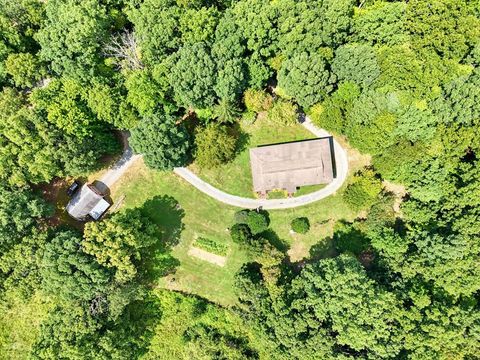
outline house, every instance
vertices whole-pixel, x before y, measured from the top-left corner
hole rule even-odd
[[[68,214],[77,220],[82,221],[87,221],[91,219],[97,220],[104,214],[111,204],[104,199],[104,195],[92,184],[84,184],[80,190],[76,192],[66,207]]]
[[[336,176],[334,149],[332,136],[316,139],[268,145],[250,149],[250,159],[252,172],[254,191],[264,197],[270,190],[285,190],[290,194],[295,193],[298,188],[304,186],[330,183]]]

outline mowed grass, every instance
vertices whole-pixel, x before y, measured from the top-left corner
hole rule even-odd
[[[250,164],[249,149],[257,146],[291,141],[295,141],[316,138],[313,134],[298,124],[291,126],[273,126],[263,119],[261,119],[250,125],[241,125],[242,134],[240,138],[241,147],[240,151],[232,161],[217,168],[213,169],[201,169],[193,163],[189,168],[201,178],[216,187],[226,192],[234,195],[252,198],[254,197],[251,169]],[[307,189],[302,193],[312,192]]]
[[[111,190],[112,199],[123,199],[119,212],[126,208],[141,207],[170,235],[178,225],[180,217],[183,226],[172,254],[179,262],[176,272],[159,280],[159,286],[184,292],[196,294],[223,305],[235,305],[236,299],[234,291],[234,276],[244,263],[250,260],[247,253],[232,242],[227,229],[231,227],[234,213],[240,209],[221,203],[207,196],[171,172],[161,172],[147,169],[141,160],[132,166],[122,179]],[[342,188],[337,194],[307,206],[284,210],[269,211],[271,223],[268,238],[280,248],[287,251],[293,262],[310,257],[326,257],[335,255],[330,242],[335,222],[339,220],[352,220],[358,215],[349,208],[342,199]],[[227,263],[223,268],[188,255],[188,251],[197,237],[209,238],[228,247]],[[350,175],[368,163],[368,158],[349,148],[340,138],[339,140],[349,153]],[[310,231],[304,235],[290,233],[290,222],[296,217],[307,217],[311,225]],[[238,180],[245,182],[251,181],[250,174],[242,174]],[[178,205],[172,210],[171,202]],[[165,206],[165,196],[168,200]]]
[[[233,290],[234,275],[248,259],[247,254],[231,241],[229,234],[227,230],[231,225],[235,208],[226,206],[200,192],[180,178],[170,172],[161,172],[147,169],[141,160],[130,168],[128,172],[111,190],[113,199],[125,196],[119,211],[126,208],[143,207],[152,218],[163,228],[170,232],[172,227],[177,227],[179,216],[161,201],[151,200],[164,196],[173,197],[178,204],[178,212],[183,212],[181,219],[183,226],[178,240],[178,244],[174,247],[172,255],[179,260],[176,272],[159,281],[160,286],[196,294],[225,305],[232,305],[235,301],[235,296]],[[220,267],[190,256],[186,254],[197,237],[212,238],[217,242],[227,246],[229,255],[225,267]]]

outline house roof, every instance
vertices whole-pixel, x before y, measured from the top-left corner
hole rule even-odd
[[[74,218],[78,220],[83,221],[88,220],[89,215],[95,218],[94,214],[98,219],[108,207],[108,206],[103,210],[102,214],[97,216],[98,211],[105,206],[104,202],[108,204],[103,198],[103,194],[91,184],[86,184],[82,186],[82,187],[73,197],[68,204],[66,208],[67,212]],[[91,213],[94,209],[95,211],[92,216]],[[104,204],[99,207],[97,206],[100,204]]]
[[[331,182],[335,176],[333,144],[333,137],[325,137],[316,139],[287,143],[268,145],[250,149],[250,159],[253,179],[254,191],[259,192],[264,192],[276,189],[285,189],[290,193],[294,193],[297,187],[310,185],[323,184]]]

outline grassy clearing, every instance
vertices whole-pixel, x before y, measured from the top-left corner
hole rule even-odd
[[[159,286],[199,295],[223,305],[231,305],[235,303],[235,296],[233,290],[234,275],[248,259],[248,255],[236,244],[231,241],[228,230],[232,223],[234,213],[240,209],[220,203],[204,194],[171,172],[160,172],[148,169],[144,165],[142,161],[138,161],[111,190],[112,199],[124,198],[120,211],[126,208],[141,207],[163,228],[170,241],[176,242],[172,255],[179,261],[176,272],[159,280]],[[310,205],[298,208],[270,211],[271,230],[268,236],[279,247],[287,251],[294,262],[310,255],[311,251],[315,257],[326,257],[334,254],[330,241],[335,222],[341,219],[352,220],[358,215],[348,207],[341,197],[341,190],[337,194]],[[200,237],[209,238],[229,248],[228,259],[224,267],[219,267],[187,254],[195,240]],[[311,225],[310,231],[304,235],[290,233],[290,223],[296,217],[307,217]],[[343,144],[350,156],[350,170],[351,174],[369,162],[367,158],[348,148],[347,144]],[[246,182],[251,180],[243,174],[241,181]],[[184,227],[177,236],[177,230],[182,223]]]
[[[181,222],[184,229],[179,233],[178,244],[174,247],[173,256],[180,261],[176,273],[159,280],[160,286],[197,294],[219,303],[230,305],[234,303],[233,285],[234,275],[244,262],[248,260],[246,253],[235,244],[231,240],[227,230],[231,225],[235,208],[224,205],[198,191],[189,184],[171,173],[160,172],[147,169],[141,160],[131,167],[122,179],[111,190],[112,198],[117,198],[125,194],[124,205],[120,207],[119,211],[125,208],[142,207],[162,228],[167,229],[166,234],[174,235]],[[188,251],[197,237],[211,238],[230,249],[228,260],[225,267],[219,267],[188,255]],[[169,201],[178,202],[178,211],[173,211]]]
[[[228,193],[235,195],[252,198],[254,197],[249,154],[249,149],[261,145],[316,138],[315,136],[300,125],[290,126],[273,126],[264,120],[258,120],[254,124],[248,125],[242,125],[241,129],[242,133],[240,140],[241,144],[236,158],[229,163],[214,169],[201,169],[193,163],[189,168],[196,173],[199,177],[208,182],[212,185]]]

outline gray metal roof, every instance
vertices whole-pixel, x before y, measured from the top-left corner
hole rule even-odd
[[[68,204],[66,208],[67,212],[74,218],[81,221],[85,221],[89,219],[89,215],[92,210],[103,200],[103,194],[91,184],[86,184],[82,186],[82,187],[73,197]]]
[[[254,191],[263,193],[267,191],[278,189],[285,189],[290,193],[294,193],[297,187],[320,184],[326,184],[333,180],[335,171],[334,166],[333,139],[332,136],[323,138],[288,143],[268,145],[250,149],[250,159],[253,179]]]

